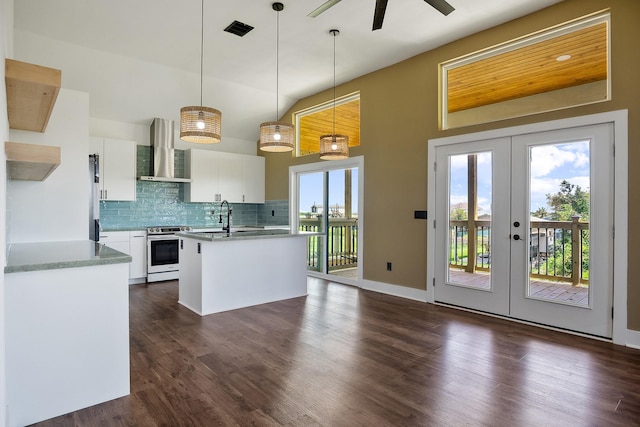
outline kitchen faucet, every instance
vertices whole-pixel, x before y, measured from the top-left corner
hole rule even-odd
[[[230,220],[232,212],[232,210],[227,200],[223,200],[220,207],[219,222],[223,224],[222,229],[223,231],[227,231],[227,234],[230,234],[231,230],[230,224]],[[225,228],[222,218],[222,209],[225,203],[227,204],[227,225]]]

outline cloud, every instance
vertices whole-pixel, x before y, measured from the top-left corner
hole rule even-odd
[[[556,169],[563,167],[579,168],[589,165],[589,145],[587,141],[572,143],[534,146],[531,150],[531,163],[530,168],[532,178],[537,177],[544,177],[550,174]]]

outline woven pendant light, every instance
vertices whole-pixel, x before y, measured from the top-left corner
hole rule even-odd
[[[284,5],[278,2],[272,3],[272,9],[277,12],[276,73],[276,121],[265,122],[260,125],[260,137],[259,146],[260,150],[270,152],[288,152],[294,149],[295,128],[291,123],[278,121],[279,117],[278,92],[279,88],[279,65],[278,61],[279,51],[279,12],[284,9]]]
[[[348,140],[348,136],[339,134],[336,134],[335,129],[336,125],[336,56],[335,39],[339,34],[339,30],[333,29],[328,32],[334,36],[334,52],[333,56],[334,62],[334,75],[333,98],[333,132],[334,133],[320,136],[320,158],[324,160],[341,160],[349,157]]]
[[[221,139],[221,125],[222,115],[219,110],[202,106],[203,80],[203,50],[204,28],[204,0],[202,0],[201,23],[201,48],[200,81],[200,106],[187,106],[180,109],[180,139],[187,142],[202,144],[220,143]]]

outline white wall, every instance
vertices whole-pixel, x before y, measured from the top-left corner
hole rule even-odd
[[[0,426],[4,427],[7,423],[6,406],[6,385],[5,306],[5,292],[4,273],[0,277]],[[5,74],[4,59],[13,55],[13,0],[1,0],[0,5],[0,56],[3,60],[0,69],[0,82],[4,82]],[[0,150],[0,248],[5,248],[6,244],[6,158],[4,150]],[[7,115],[6,88],[4,84],[0,84],[0,142],[8,140],[9,136],[9,128]],[[3,269],[6,265],[6,255],[4,249],[0,254],[0,265]]]
[[[10,130],[10,140],[14,142],[61,146],[61,163],[45,181],[31,181],[11,180],[7,181],[7,239],[9,243],[53,241],[88,240],[89,184],[88,156],[89,122],[89,96],[85,93],[61,88],[45,133],[14,130]]]
[[[134,140],[139,144],[148,145],[151,121],[156,117],[174,120],[178,131],[179,109],[186,105],[192,105],[195,100],[188,96],[190,84],[199,80],[184,71],[100,51],[43,37],[16,29],[14,33],[16,59],[62,70],[62,86],[87,93],[97,98],[109,100],[109,105],[91,104],[89,112],[91,118],[90,135],[121,139]],[[198,148],[252,155],[256,155],[257,141],[228,136],[247,133],[228,128],[224,120],[225,116],[246,118],[247,127],[261,122],[255,117],[265,99],[256,99],[255,91],[239,85],[227,84],[224,90],[215,94],[218,99],[232,98],[247,99],[245,104],[229,103],[236,109],[215,105],[223,110],[223,139],[221,143],[204,146],[199,144]],[[131,93],[155,106],[144,119],[137,117],[138,105],[121,105],[124,91]],[[115,121],[106,115],[112,109],[118,109],[124,116],[132,118],[130,123]],[[182,142],[176,132],[175,149],[192,148],[196,145]],[[168,103],[166,98],[176,93],[180,94],[180,98],[173,98]],[[205,87],[210,87],[215,83],[205,81]]]
[[[150,145],[150,127],[153,119],[149,120],[148,124],[140,125],[109,120],[91,117],[89,131],[91,136],[119,139],[130,140],[136,141],[138,145]],[[249,142],[228,137],[217,144],[197,144],[187,143],[179,139],[179,123],[175,122],[174,148],[183,150],[191,148],[206,149],[210,150],[252,155],[257,155],[257,145],[255,141]]]

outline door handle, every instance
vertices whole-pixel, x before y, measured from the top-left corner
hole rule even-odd
[[[520,236],[517,234],[516,233],[513,237],[514,240],[520,240]]]

